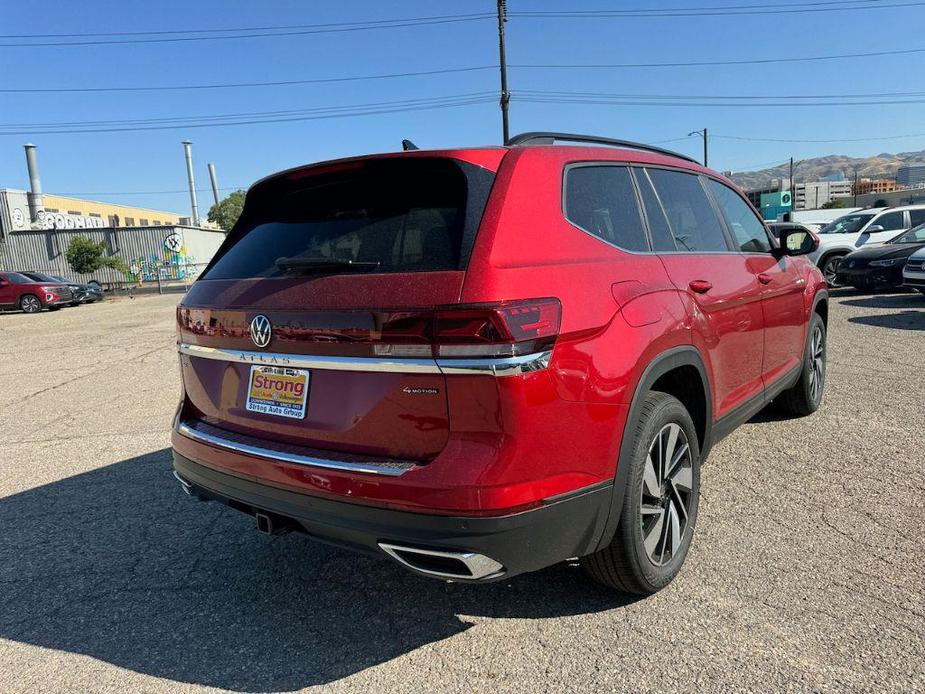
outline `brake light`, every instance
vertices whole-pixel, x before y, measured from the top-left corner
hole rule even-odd
[[[455,308],[438,311],[435,320],[434,357],[513,356],[539,351],[552,345],[559,331],[561,316],[561,304],[556,298],[541,299],[502,303],[495,306]]]

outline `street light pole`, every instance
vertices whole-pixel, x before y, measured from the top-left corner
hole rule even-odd
[[[500,103],[502,116],[503,144],[507,144],[510,136],[509,129],[509,120],[508,111],[510,98],[510,94],[508,89],[506,56],[505,37],[505,32],[504,25],[507,20],[506,13],[506,0],[497,0],[498,29],[499,37],[499,59],[501,90]]]
[[[708,130],[706,127],[701,130],[693,131],[688,134],[688,136],[698,135],[702,135],[703,143],[703,163],[704,167],[708,167]]]

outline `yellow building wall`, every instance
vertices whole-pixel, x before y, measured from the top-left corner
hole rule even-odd
[[[164,225],[174,225],[179,224],[181,215],[176,213],[104,202],[91,201],[49,194],[44,194],[44,206],[46,210],[55,210],[61,214],[75,213],[85,216],[100,216],[108,227],[108,218],[112,215],[118,215],[120,226],[127,226],[126,219],[133,220],[133,226],[138,226],[142,224],[140,220],[145,219],[148,225],[154,225],[156,221]],[[181,216],[188,218],[189,214]]]

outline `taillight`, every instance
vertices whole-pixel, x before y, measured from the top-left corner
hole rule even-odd
[[[559,330],[561,315],[561,303],[552,298],[501,303],[495,306],[445,309],[437,312],[435,320],[434,357],[515,356],[545,349],[553,344]]]
[[[377,343],[373,345],[373,352],[380,356],[454,358],[489,357],[510,357],[549,349],[554,343],[559,331],[561,316],[561,305],[557,298],[544,298],[532,300],[504,302],[492,305],[474,305],[442,308],[432,312],[420,313],[414,312],[391,314],[380,328]]]

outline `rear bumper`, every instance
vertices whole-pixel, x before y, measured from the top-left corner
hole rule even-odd
[[[496,580],[547,567],[568,558],[587,554],[596,549],[610,510],[612,481],[549,500],[538,508],[509,515],[485,517],[430,515],[330,500],[260,483],[253,479],[225,473],[197,463],[174,451],[174,470],[192,495],[222,502],[244,513],[268,516],[274,524],[303,532],[319,540],[386,558],[391,557],[418,574],[468,582]],[[424,565],[421,569],[395,555],[394,547],[429,550],[434,555],[475,555],[495,561],[501,568],[477,579],[461,574],[446,573],[440,564]]]

